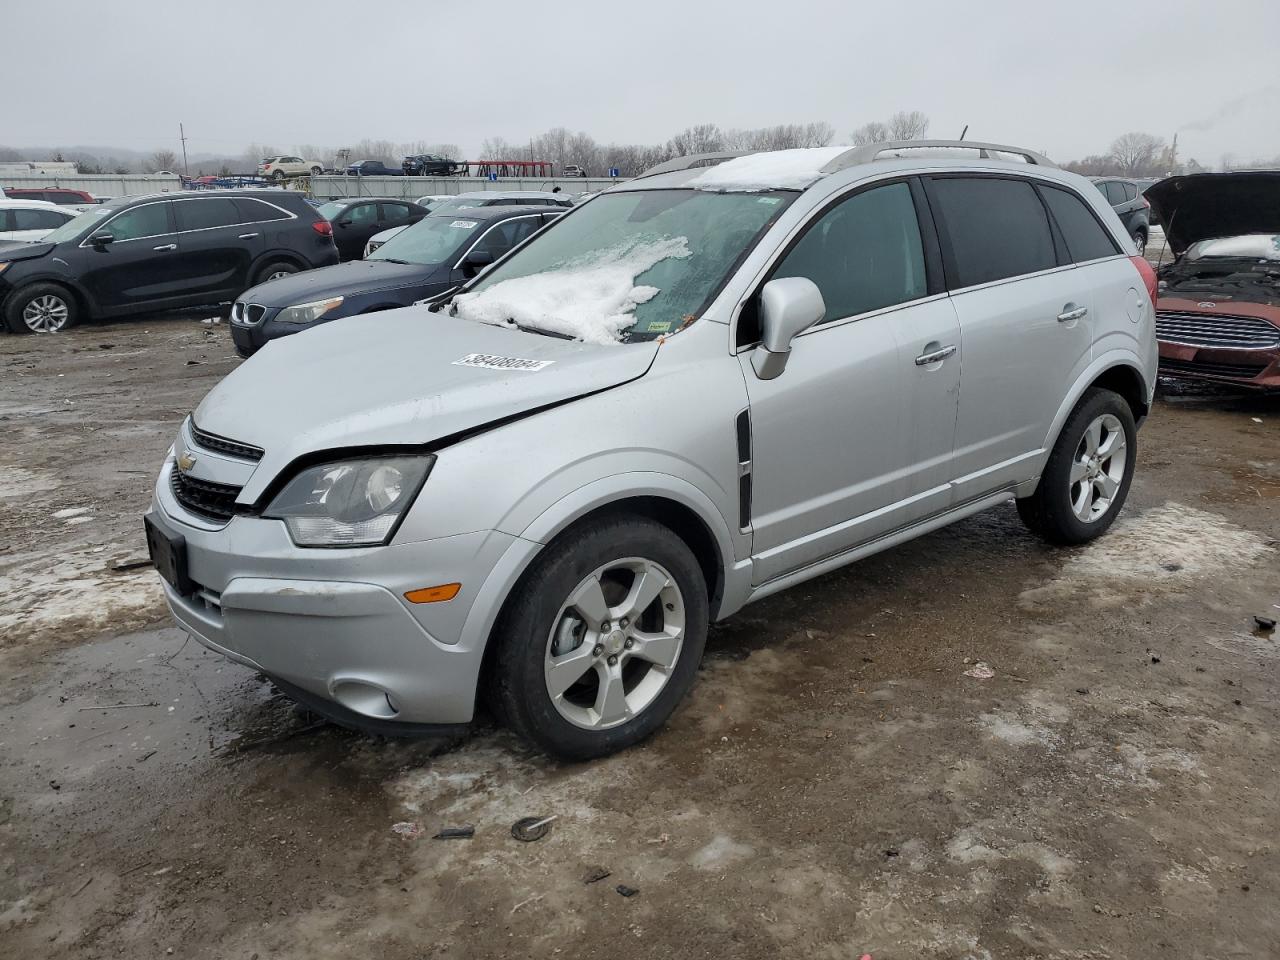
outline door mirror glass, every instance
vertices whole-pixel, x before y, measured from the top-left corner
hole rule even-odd
[[[488,250],[477,248],[469,252],[466,256],[463,263],[464,268],[469,274],[473,276],[481,270],[494,262],[494,255]]]
[[[793,339],[825,316],[826,308],[821,292],[815,282],[803,277],[790,277],[771,281],[764,286],[760,295],[761,342],[753,357],[753,368],[760,379],[771,379],[779,375],[785,368]]]
[[[113,234],[104,231],[93,234],[90,238],[91,245],[101,247],[113,243],[115,239]]]

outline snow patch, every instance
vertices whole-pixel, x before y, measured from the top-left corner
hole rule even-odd
[[[718,835],[692,855],[690,862],[695,868],[703,870],[714,870],[752,856],[755,852],[753,848],[747,845],[738,843],[724,835]]]
[[[159,618],[163,612],[163,594],[159,579],[151,569],[129,574],[116,574],[109,571],[103,556],[87,548],[79,551],[38,553],[6,557],[6,564],[0,571],[0,644],[12,644],[22,638],[55,630],[64,631],[77,627],[120,630]]]
[[[776,189],[804,189],[822,177],[822,167],[849,149],[843,146],[836,147],[800,148],[754,154],[722,162],[688,181],[688,185],[702,190],[730,192],[749,192]]]
[[[1019,601],[1025,606],[1069,597],[1086,590],[1102,605],[1133,601],[1135,593],[1152,593],[1180,589],[1193,580],[1246,568],[1273,551],[1260,535],[1229,522],[1224,517],[1170,501],[1137,516],[1123,519],[1110,532],[1078,552],[1065,563],[1059,575],[1044,586],[1023,591]]]
[[[34,493],[46,492],[56,489],[59,485],[58,480],[50,474],[30,471],[19,467],[4,465],[0,465],[0,498],[18,498],[27,497]]]
[[[660,293],[657,287],[636,284],[637,278],[663,260],[689,258],[692,254],[686,237],[637,238],[570,261],[553,270],[506,280],[478,292],[458,295],[453,302],[458,317],[499,326],[526,325],[561,333],[594,344],[616,344],[622,331],[634,322],[634,308]]]
[[[1041,724],[1033,722],[1027,723],[1014,716],[1002,713],[986,713],[979,716],[979,721],[989,734],[996,739],[1013,746],[1052,745],[1057,739],[1055,735]]]

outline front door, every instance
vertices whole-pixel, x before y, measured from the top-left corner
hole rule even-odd
[[[181,299],[186,287],[177,270],[178,239],[172,221],[171,202],[166,200],[141,204],[117,214],[95,230],[94,234],[108,233],[113,237],[113,242],[95,248],[86,237],[76,254],[85,266],[80,276],[101,310],[119,313],[127,308],[143,309],[164,306]]]
[[[955,312],[926,265],[925,243],[910,182],[902,181],[860,190],[818,215],[767,279],[801,276],[816,282],[827,307],[824,319],[794,341],[786,370],[774,380],[759,380],[751,366],[751,350],[739,355],[750,401],[752,472],[753,581],[758,584],[832,556],[945,508],[960,380],[960,338]],[[754,305],[749,303],[738,323],[748,322]]]

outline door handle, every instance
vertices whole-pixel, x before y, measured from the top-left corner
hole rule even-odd
[[[956,345],[948,345],[936,350],[917,357],[914,362],[916,366],[926,366],[930,364],[942,361],[956,353],[957,349]]]
[[[1065,323],[1081,319],[1085,317],[1088,313],[1088,307],[1078,307],[1071,303],[1064,305],[1064,310],[1056,318],[1058,322]]]
[[[169,244],[161,245],[152,247],[154,251],[172,251],[177,249],[177,243],[171,243]]]
[[[238,239],[248,239],[255,238],[259,236],[259,234],[255,232],[256,233],[250,233],[239,235]]]

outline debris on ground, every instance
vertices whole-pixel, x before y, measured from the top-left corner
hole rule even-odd
[[[611,876],[611,871],[601,866],[593,866],[587,870],[583,877],[583,881],[584,885],[590,885]]]
[[[122,703],[103,705],[82,706],[78,708],[79,711],[100,710],[107,710],[137,708],[158,707],[160,704],[156,702],[139,702],[135,703]]]
[[[125,572],[150,567],[154,564],[149,557],[134,560],[124,561],[114,565],[110,569],[114,572]]]
[[[422,825],[416,822],[403,821],[392,824],[391,831],[399,835],[405,840],[414,840],[421,836],[424,831]]]
[[[963,676],[981,680],[988,680],[995,677],[995,670],[983,661],[978,661],[970,669],[963,672]]]
[[[450,827],[442,828],[438,833],[433,836],[433,839],[468,839],[474,837],[475,829],[473,825],[467,825],[459,827]]]
[[[545,817],[525,817],[515,823],[511,828],[511,834],[515,839],[525,842],[532,842],[540,839],[550,831],[550,824],[557,819],[558,814]]]
[[[616,892],[625,898],[629,898],[635,896],[640,891],[636,888],[632,888],[624,884],[620,884],[615,887]]]
[[[1276,619],[1260,615],[1254,615],[1254,622],[1261,631],[1268,632],[1274,630],[1277,624]]]
[[[516,904],[511,909],[510,913],[513,914],[522,907],[528,904],[542,900],[544,895],[540,894],[535,894]]]

